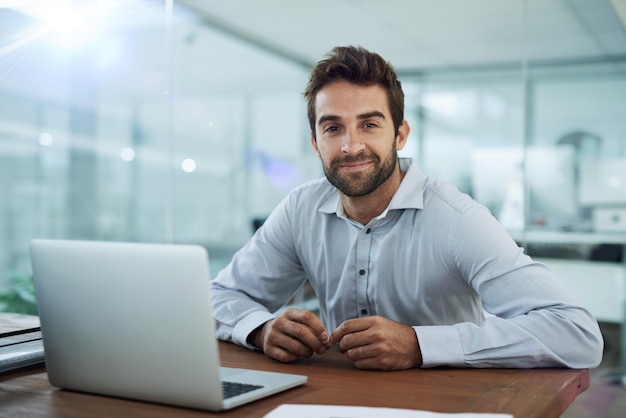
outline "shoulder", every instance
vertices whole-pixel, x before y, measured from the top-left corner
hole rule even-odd
[[[434,208],[440,210],[447,210],[455,212],[459,214],[464,214],[472,209],[476,209],[490,211],[483,205],[482,205],[467,194],[460,191],[453,185],[443,181],[431,177],[427,177],[424,187],[424,209]]]
[[[289,195],[300,196],[306,197],[311,194],[317,194],[321,192],[332,191],[336,190],[328,181],[325,177],[307,181],[306,182],[296,187],[289,192]]]
[[[310,231],[318,225],[324,214],[324,209],[330,207],[337,208],[338,195],[336,189],[323,177],[322,179],[310,181],[294,188],[288,193],[269,215],[264,224],[263,233],[269,241],[272,237],[284,241],[286,237],[295,237]]]
[[[290,206],[295,206],[313,208],[317,208],[319,209],[330,201],[335,204],[338,200],[338,196],[336,188],[330,184],[326,178],[321,178],[307,182],[291,190],[285,198],[285,203]]]

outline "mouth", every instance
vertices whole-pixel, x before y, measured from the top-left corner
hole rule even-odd
[[[372,163],[371,161],[355,161],[353,162],[344,162],[338,165],[339,168],[344,171],[349,172],[353,172],[362,170],[369,167]]]
[[[374,163],[370,160],[366,160],[360,159],[361,160],[345,161],[338,161],[337,168],[343,171],[349,172],[360,171],[366,169]]]

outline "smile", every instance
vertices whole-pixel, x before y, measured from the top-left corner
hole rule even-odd
[[[339,165],[342,170],[351,172],[352,171],[358,171],[368,167],[372,164],[370,161],[360,161],[358,162],[346,163]]]

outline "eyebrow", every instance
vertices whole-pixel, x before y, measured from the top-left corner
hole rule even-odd
[[[379,111],[371,111],[358,115],[356,119],[363,120],[377,117],[380,118],[385,119],[385,115]],[[319,125],[326,121],[330,121],[334,122],[342,120],[339,116],[335,115],[325,115],[321,116],[317,123]]]
[[[365,119],[376,118],[376,117],[380,118],[385,119],[385,115],[382,112],[378,111],[373,111],[358,115],[357,118],[362,120]]]

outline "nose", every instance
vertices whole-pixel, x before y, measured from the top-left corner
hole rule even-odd
[[[360,136],[356,130],[352,129],[347,129],[342,141],[341,149],[342,153],[354,155],[360,153],[364,148],[364,144]]]

